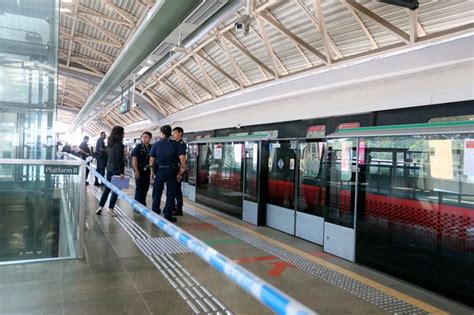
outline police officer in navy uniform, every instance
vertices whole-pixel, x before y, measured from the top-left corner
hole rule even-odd
[[[150,142],[153,135],[147,131],[141,135],[141,143],[137,145],[134,149],[131,154],[132,158],[132,165],[134,172],[136,184],[135,196],[135,200],[146,206],[146,198],[150,183],[150,176],[151,174],[149,164],[149,155],[151,148]]]
[[[176,187],[175,193],[176,203],[176,208],[174,212],[173,211],[173,215],[178,216],[182,216],[183,214],[183,200],[181,182],[182,184],[182,178],[178,177],[178,181]],[[181,152],[185,152],[186,153],[187,148],[185,143],[182,138],[184,132],[183,128],[179,127],[175,127],[174,129],[173,127],[173,138],[178,144],[180,148]],[[182,166],[186,169],[186,163]]]
[[[153,199],[152,210],[160,215],[160,201],[161,193],[165,184],[166,184],[167,195],[165,207],[163,210],[163,215],[168,221],[175,222],[176,218],[171,215],[174,208],[175,200],[175,193],[177,181],[177,177],[180,177],[184,174],[185,168],[177,166],[180,165],[185,166],[185,153],[176,141],[170,139],[172,131],[171,127],[169,125],[165,125],[160,128],[160,140],[153,144],[150,153],[150,166],[155,180],[153,190]]]

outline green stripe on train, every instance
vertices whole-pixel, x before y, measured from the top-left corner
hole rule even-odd
[[[474,126],[474,121],[456,121],[454,122],[447,122],[425,123],[411,124],[395,125],[379,126],[367,127],[351,128],[338,130],[337,133],[357,132],[366,131],[394,130],[420,128],[430,128],[449,127],[470,126]]]

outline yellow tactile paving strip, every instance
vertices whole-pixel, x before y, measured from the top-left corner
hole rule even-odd
[[[286,244],[238,224],[205,210],[198,205],[189,203],[185,201],[185,205],[196,211],[220,221],[226,224],[240,229],[252,235],[286,250],[294,253],[315,263],[319,264],[332,270],[340,273],[364,284],[374,288],[386,294],[399,299],[432,314],[450,314],[436,307],[398,291],[375,281],[329,262]]]

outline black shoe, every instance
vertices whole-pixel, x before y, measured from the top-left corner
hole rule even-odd
[[[89,185],[89,182],[86,181],[85,185],[87,185],[85,186]]]
[[[101,184],[97,182],[96,183],[95,181],[94,186],[101,186]]]
[[[172,216],[165,216],[165,219],[171,222],[176,222],[177,220],[178,219]]]
[[[179,211],[173,211],[172,214],[174,216],[183,216],[183,211],[181,210]]]

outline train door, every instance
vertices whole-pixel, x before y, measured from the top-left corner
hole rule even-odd
[[[203,204],[208,205],[216,209],[237,217],[242,219],[242,204],[243,186],[242,182],[244,147],[244,142],[227,142],[231,140],[221,139],[225,141],[210,141],[207,143],[200,143],[198,146],[198,155],[196,187],[196,201]]]
[[[253,141],[246,141],[245,144],[244,171],[243,192],[243,214],[242,219],[247,222],[257,225],[258,219],[258,193],[257,189],[259,185],[258,184],[258,143]]]
[[[188,144],[188,156],[187,163],[188,161],[187,181],[184,182],[186,194],[187,198],[192,201],[196,201],[196,188],[198,168],[198,160],[197,162],[198,154],[198,144]]]
[[[325,196],[324,178],[324,174],[322,170],[322,163],[324,151],[324,142],[321,140],[305,140],[299,143],[299,178],[298,197],[295,227],[295,235],[299,237],[321,245],[323,244]]]
[[[282,231],[292,235],[295,235],[295,190],[298,144],[296,140],[279,140],[269,142],[268,169],[268,186],[266,213],[266,225]]]
[[[265,202],[266,190],[262,183],[266,183],[266,167],[262,163],[262,161],[267,161],[268,155],[268,143],[264,141],[246,141],[245,146],[243,186],[243,212],[242,217],[244,221],[257,225],[261,225],[265,223]]]
[[[341,139],[332,139],[327,141],[324,165],[324,170],[326,178],[325,197],[325,203],[324,244],[324,250],[328,252],[351,261],[355,261],[355,208],[357,194],[356,179],[357,173],[356,169],[357,147],[357,138],[343,138]]]

